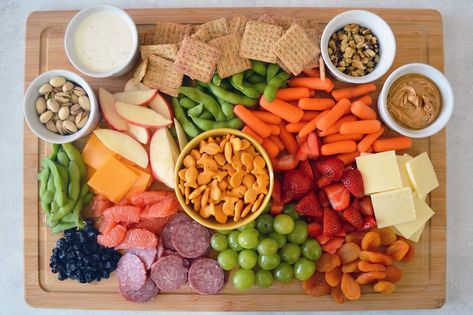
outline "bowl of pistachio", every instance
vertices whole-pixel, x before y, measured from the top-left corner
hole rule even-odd
[[[50,143],[65,143],[72,142],[88,134],[94,130],[100,119],[99,108],[99,104],[91,87],[83,78],[76,74],[67,70],[58,69],[45,72],[40,75],[32,81],[26,92],[24,100],[24,115],[27,122],[32,131],[40,138]]]

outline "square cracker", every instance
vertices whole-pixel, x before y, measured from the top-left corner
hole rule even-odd
[[[154,41],[154,36],[155,30],[153,29],[149,29],[140,33],[139,34],[139,44],[142,45],[153,45]]]
[[[257,20],[260,22],[262,22],[270,24],[278,25],[278,24],[275,19],[271,16],[265,13],[266,14],[264,14]]]
[[[256,21],[248,21],[245,28],[240,46],[239,56],[243,58],[247,58],[271,63],[275,63],[277,61],[277,57],[273,49],[274,44],[276,43],[281,36],[282,32],[282,28],[280,26]]]
[[[318,47],[307,35],[304,29],[299,24],[293,24],[279,40],[274,44],[274,51],[277,56],[291,72],[294,75],[298,75],[317,55],[318,57],[320,51]]]
[[[318,46],[316,47],[320,47],[320,45],[321,29],[319,28],[312,28],[308,29],[305,29],[306,33],[311,40]],[[310,68],[308,69],[316,68],[320,65],[319,64],[318,56],[317,56],[304,68]]]
[[[206,28],[198,28],[190,37],[201,41],[206,42],[210,41],[212,38],[210,33],[208,29]]]
[[[222,79],[249,69],[251,68],[251,63],[249,59],[240,57],[239,53],[241,38],[241,34],[235,33],[229,35],[221,37],[216,38],[209,42],[209,44],[220,49],[221,53],[221,57],[217,64],[217,70],[218,74]]]
[[[186,37],[181,44],[175,63],[175,69],[188,76],[193,79],[205,82],[210,82],[214,74],[217,62],[218,62],[221,54],[220,50],[201,41],[187,37]]]
[[[139,84],[141,82],[147,71],[148,62],[148,58],[147,58],[143,60],[142,60],[135,70],[133,77],[133,81],[135,85]]]
[[[278,25],[280,25],[284,30],[288,30],[292,25],[293,24],[297,24],[303,27],[304,28],[310,28],[310,24],[309,20],[303,18],[283,17],[278,17],[274,18]]]
[[[147,86],[151,88],[155,88],[164,93],[173,96],[177,97],[179,93],[178,88],[182,85],[183,77],[182,73],[179,72],[174,69],[174,64],[170,61],[155,55],[149,55],[148,60],[148,66],[146,74],[143,79],[143,83]]]
[[[156,23],[156,27],[154,31],[154,44],[176,44],[182,41],[186,36],[190,35],[191,29],[192,29],[191,25],[185,24],[181,24],[164,21],[160,21]]]
[[[232,33],[238,33],[242,34],[244,32],[246,24],[248,20],[246,16],[245,16],[239,15],[241,16],[233,16],[229,23],[229,32]]]
[[[229,29],[229,25],[227,20],[224,16],[222,18],[205,23],[199,26],[198,31],[205,29],[207,30],[210,36],[210,40],[221,36],[224,36],[230,33]]]
[[[159,45],[149,45],[141,46],[140,48],[141,58],[143,59],[147,59],[150,54],[156,55],[160,57],[168,60],[173,61],[176,59],[178,51],[178,45],[176,44],[163,44]]]

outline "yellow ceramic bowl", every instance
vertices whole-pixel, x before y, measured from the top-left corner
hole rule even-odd
[[[181,152],[176,163],[174,175],[175,185],[175,192],[181,206],[187,214],[200,224],[212,229],[221,230],[226,230],[235,229],[245,225],[256,219],[263,211],[270,201],[274,183],[274,175],[270,159],[263,147],[252,137],[238,130],[221,128],[208,131],[197,136],[188,143]],[[249,214],[244,218],[237,221],[229,220],[224,224],[218,223],[212,216],[206,219],[200,216],[198,212],[194,211],[192,207],[186,205],[184,196],[183,195],[178,187],[179,183],[179,178],[178,173],[182,168],[183,159],[195,148],[199,145],[201,141],[211,136],[213,137],[224,136],[228,134],[231,134],[241,138],[247,139],[255,148],[258,153],[262,156],[266,163],[266,166],[269,174],[269,185],[268,194],[265,196],[261,205],[256,211]]]

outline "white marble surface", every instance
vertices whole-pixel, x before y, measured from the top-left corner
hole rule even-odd
[[[338,1],[266,0],[244,0],[222,1],[217,0],[183,1],[120,0],[107,2],[123,7],[174,7],[237,6],[303,6],[390,7],[402,7],[435,8],[442,13],[444,24],[445,63],[447,76],[452,84],[455,95],[455,110],[447,130],[448,188],[448,243],[447,302],[442,309],[433,311],[429,310],[415,312],[425,314],[473,314],[473,247],[470,234],[473,230],[473,216],[470,204],[473,184],[473,168],[470,164],[473,160],[472,136],[473,132],[473,109],[472,105],[473,93],[473,39],[471,31],[473,27],[473,0],[430,1],[426,0],[412,1],[384,1],[366,0],[354,1],[342,0]],[[22,131],[23,125],[22,110],[25,24],[28,14],[35,10],[77,9],[101,2],[92,0],[71,1],[39,0],[0,0],[0,83],[2,94],[1,106],[2,112],[0,127],[0,158],[1,163],[0,188],[0,240],[0,314],[100,314],[94,311],[79,311],[34,309],[25,304],[23,292],[23,241],[22,208]],[[393,311],[391,312],[376,312],[376,314],[403,314],[408,312]],[[132,312],[114,312],[114,314],[129,314]]]

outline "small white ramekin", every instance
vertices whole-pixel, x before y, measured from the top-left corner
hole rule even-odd
[[[91,87],[82,77],[70,71],[59,69],[57,70],[51,70],[43,73],[33,80],[29,86],[24,97],[24,116],[30,128],[38,137],[47,142],[60,144],[72,142],[82,137],[87,135],[93,131],[97,125],[100,119],[99,108],[99,104]],[[61,76],[70,81],[82,87],[85,91],[90,101],[90,108],[89,117],[85,125],[75,133],[70,135],[62,135],[49,131],[44,124],[40,122],[35,103],[40,94],[38,90],[43,84],[48,83],[51,77]]]
[[[99,5],[87,8],[86,8],[77,13],[70,21],[66,30],[64,41],[65,50],[70,63],[78,70],[82,73],[90,77],[101,78],[114,77],[123,75],[133,68],[138,58],[139,47],[138,42],[138,32],[135,24],[132,18],[123,10],[117,7],[108,5]],[[113,69],[103,72],[92,71],[83,65],[81,63],[78,59],[74,50],[73,39],[75,31],[82,20],[90,14],[104,10],[116,13],[128,23],[132,36],[132,46],[130,50],[130,53],[124,64],[120,65]]]
[[[378,98],[378,111],[380,116],[387,126],[403,135],[414,138],[423,138],[431,136],[445,127],[452,114],[454,106],[454,97],[452,89],[448,81],[442,72],[431,66],[426,64],[416,63],[411,63],[400,67],[391,73],[385,82]],[[417,130],[407,128],[400,124],[391,114],[388,109],[387,102],[388,94],[391,87],[394,82],[401,77],[408,74],[420,74],[425,76],[432,80],[440,90],[442,102],[440,113],[434,122],[425,128]]]
[[[342,81],[357,84],[368,83],[376,80],[383,76],[389,69],[393,63],[396,52],[396,41],[393,33],[390,27],[382,18],[375,14],[364,10],[350,10],[342,13],[334,17],[326,26],[322,34],[321,41],[321,52],[325,64],[333,76]],[[379,44],[379,51],[380,59],[372,72],[362,77],[354,77],[343,73],[337,69],[330,59],[328,51],[328,44],[331,37],[335,32],[352,23],[360,25],[371,29],[373,34],[377,37]]]

